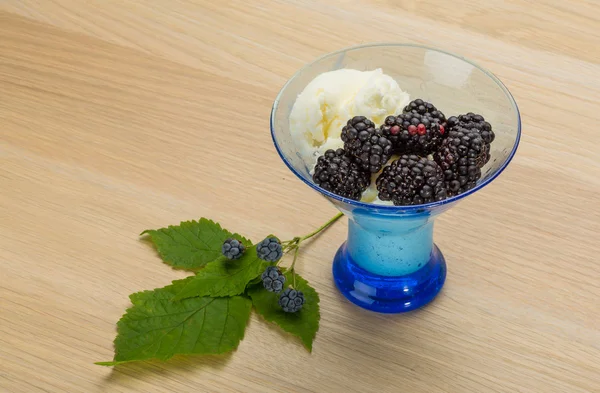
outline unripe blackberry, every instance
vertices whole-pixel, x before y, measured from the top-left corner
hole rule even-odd
[[[279,300],[279,304],[282,308],[284,312],[293,313],[299,311],[305,303],[305,299],[302,292],[291,288],[287,288],[280,296]]]
[[[222,254],[228,259],[232,260],[239,259],[243,254],[245,250],[245,246],[237,239],[229,238],[223,243],[222,248]]]
[[[275,292],[277,293],[282,291],[286,278],[281,272],[279,268],[275,266],[270,266],[262,273],[261,278],[265,289],[270,292]]]
[[[277,238],[273,237],[268,237],[258,244],[256,247],[257,254],[259,258],[269,262],[275,262],[279,260],[282,256],[283,252],[281,244]]]

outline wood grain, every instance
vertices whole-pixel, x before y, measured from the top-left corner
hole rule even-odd
[[[428,1],[356,0],[315,1],[103,0],[4,0],[0,10],[0,391],[13,392],[551,392],[600,392],[600,208],[600,114],[600,3],[590,0]],[[153,249],[136,237],[140,231],[203,216],[217,219],[226,227],[256,239],[271,232],[287,238],[307,232],[336,212],[326,201],[298,181],[281,162],[270,142],[268,119],[272,101],[283,83],[298,67],[325,52],[368,41],[411,41],[445,48],[471,58],[493,71],[508,86],[521,108],[524,134],[516,159],[498,180],[439,218],[435,237],[449,264],[449,276],[442,294],[430,307],[405,315],[387,316],[367,312],[350,305],[333,287],[330,270],[332,256],[345,237],[345,223],[338,224],[303,251],[299,269],[322,295],[322,324],[312,354],[254,317],[239,348],[233,356],[184,359],[102,368],[91,363],[111,359],[115,324],[127,306],[130,292],[161,286],[185,275],[162,264]]]

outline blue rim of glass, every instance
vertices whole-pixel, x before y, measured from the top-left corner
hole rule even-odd
[[[371,209],[376,209],[388,212],[407,212],[437,207],[457,201],[477,191],[487,185],[502,173],[516,153],[520,141],[521,133],[521,119],[519,109],[512,95],[505,85],[492,73],[472,61],[453,53],[422,45],[405,43],[373,43],[349,47],[323,55],[299,69],[283,86],[276,97],[272,107],[270,119],[270,125],[272,140],[279,155],[288,168],[299,178],[310,187],[324,195],[350,205],[362,208]],[[284,156],[275,136],[274,125],[274,118],[281,96],[291,82],[306,69],[313,65],[327,58],[331,57],[355,50],[370,47],[404,47],[424,49],[448,55],[470,64],[488,76],[497,84],[507,97],[516,111],[517,119],[517,133],[514,145],[509,155],[500,168],[489,177],[468,191],[441,201],[427,203],[418,205],[400,206],[379,205],[348,199],[328,191],[320,187],[312,181],[308,180],[293,167]]]

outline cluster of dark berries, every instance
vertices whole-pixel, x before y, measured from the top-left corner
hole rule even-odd
[[[432,104],[417,98],[408,104],[399,115],[387,117],[379,128],[365,116],[357,116],[349,120],[340,133],[345,148],[336,150],[329,150],[318,159],[313,176],[315,183],[328,191],[349,199],[358,200],[369,185],[371,174],[380,172],[376,182],[380,200],[391,201],[396,205],[414,205],[443,200],[473,188],[481,177],[481,168],[490,160],[490,145],[494,140],[495,136],[491,126],[481,115],[470,113],[448,118]],[[399,159],[386,166],[393,155],[400,155]]]
[[[305,299],[302,292],[291,288],[287,288],[283,291],[283,286],[286,280],[286,278],[278,267],[274,266],[270,266],[262,274],[261,278],[265,289],[270,292],[280,293],[278,303],[285,313],[286,312],[293,313],[299,311],[305,303]]]
[[[286,281],[286,277],[277,266],[269,266],[263,273],[261,277],[264,288],[269,292],[280,293],[278,303],[284,312],[288,312],[293,313],[299,311],[305,303],[305,299],[302,292],[291,288],[282,289]]]
[[[300,310],[304,304],[305,300],[302,292],[290,288],[284,289],[284,285],[286,281],[286,277],[277,266],[269,266],[261,275],[262,284],[267,291],[277,293],[281,293],[278,302],[284,312],[296,312]],[[277,262],[283,256],[283,249],[279,240],[274,237],[268,237],[256,245],[256,251],[259,258],[268,262]],[[222,253],[227,259],[232,260],[239,259],[244,253],[245,247],[238,239],[229,238],[222,244]]]
[[[274,237],[268,237],[256,245],[257,256],[261,259],[270,262],[276,262],[283,256],[283,250],[280,241]],[[228,260],[235,260],[240,258],[245,251],[245,247],[239,240],[230,238],[222,244],[222,253]]]

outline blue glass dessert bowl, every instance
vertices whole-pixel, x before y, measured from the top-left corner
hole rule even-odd
[[[435,49],[416,45],[398,44],[374,44],[349,48],[325,55],[299,70],[284,86],[275,100],[271,115],[271,132],[276,149],[288,168],[303,181],[330,201],[349,219],[347,240],[338,249],[333,262],[333,276],[337,286],[344,296],[357,305],[376,312],[391,313],[406,312],[423,306],[434,299],[444,284],[446,276],[446,264],[443,254],[433,242],[434,219],[466,196],[478,191],[495,179],[510,162],[516,151],[519,142],[521,125],[518,107],[507,88],[492,74],[475,64],[459,56]],[[348,199],[321,188],[312,180],[311,168],[301,154],[290,130],[290,115],[297,97],[313,79],[326,72],[340,69],[350,69],[365,71],[380,69],[395,80],[411,99],[419,98],[433,103],[448,116],[473,112],[482,115],[492,126],[496,138],[490,146],[490,159],[481,169],[481,177],[473,188],[443,200],[419,205],[401,206],[375,204]]]

